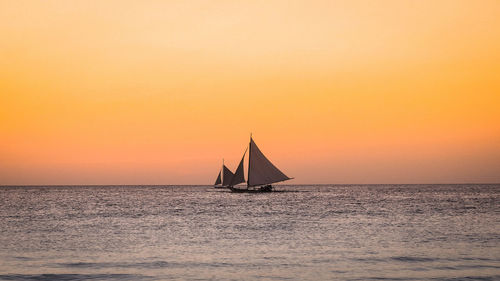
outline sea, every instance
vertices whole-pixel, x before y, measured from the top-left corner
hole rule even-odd
[[[446,184],[442,185],[281,185],[276,188],[278,192],[253,194],[231,192],[206,186],[0,186],[0,280],[500,280],[500,184]]]

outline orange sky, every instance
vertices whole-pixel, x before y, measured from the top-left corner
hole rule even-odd
[[[223,157],[230,168],[235,169],[251,133],[262,151],[296,183],[427,183],[500,182],[500,1],[171,1],[0,1],[0,184],[210,184],[214,181]]]

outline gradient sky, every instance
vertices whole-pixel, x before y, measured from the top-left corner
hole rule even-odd
[[[437,183],[500,182],[500,1],[161,1],[18,1],[0,0],[0,184],[212,184],[224,157],[229,168],[235,169],[252,133],[256,142],[264,153],[296,183]]]

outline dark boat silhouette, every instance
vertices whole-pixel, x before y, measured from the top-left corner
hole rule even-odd
[[[250,135],[250,141],[234,174],[223,165],[222,170],[216,180],[216,187],[219,183],[223,187],[230,189],[233,192],[270,192],[274,190],[272,184],[292,179],[287,176],[268,160],[258,147]],[[247,181],[245,181],[244,172],[245,155],[248,150],[248,170]],[[238,185],[246,182],[246,188]],[[227,177],[230,177],[230,181],[226,181]],[[221,182],[221,172],[223,177]]]
[[[214,184],[214,188],[228,188],[234,175],[224,164],[224,159],[223,159],[221,171],[219,173],[215,183]]]

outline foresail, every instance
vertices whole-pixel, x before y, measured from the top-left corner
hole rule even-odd
[[[218,176],[214,185],[220,185],[221,183],[221,172],[219,172]]]
[[[222,181],[223,181],[222,185],[225,186],[229,186],[233,177],[234,174],[224,165],[223,166],[223,177]]]
[[[245,182],[244,173],[244,167],[243,165],[246,152],[246,150],[239,164],[231,181],[230,186],[233,186]]]
[[[252,139],[250,141],[249,163],[248,182],[248,186],[253,186],[264,185],[291,179],[282,172],[269,161],[260,150]]]

